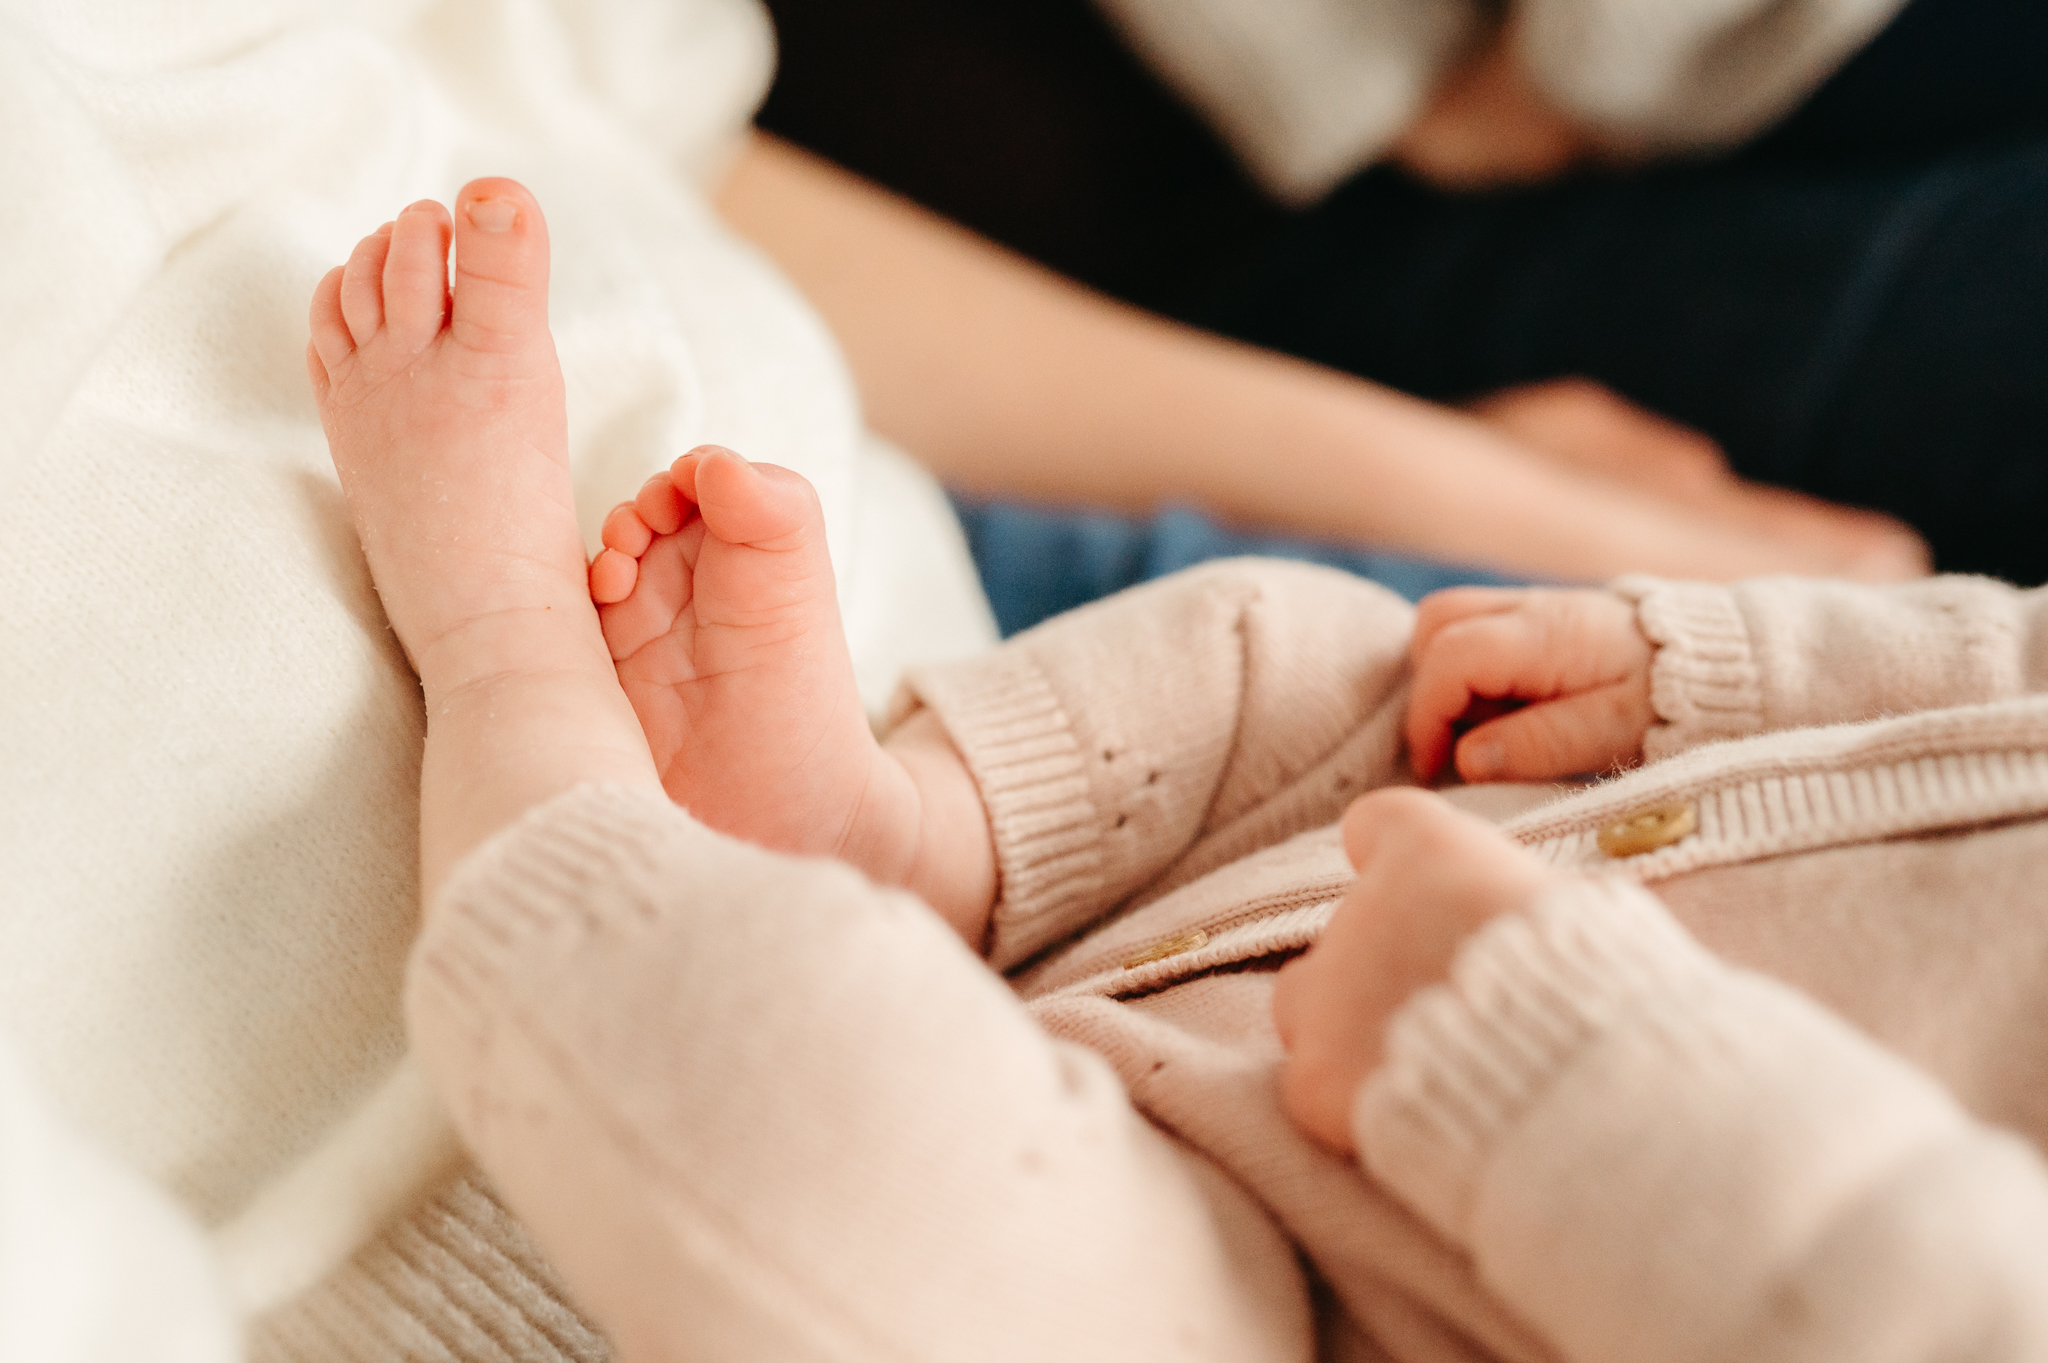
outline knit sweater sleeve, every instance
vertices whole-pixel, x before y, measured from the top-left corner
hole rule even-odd
[[[1209,1340],[1237,1356],[1283,1356],[1305,1313],[1282,1275],[1237,1272],[1241,1258],[1291,1264],[1276,1234],[1253,1214],[1222,1215],[1208,1173],[1138,1115],[1103,1060],[1047,1036],[1000,981],[919,901],[872,886],[843,864],[783,857],[707,831],[655,792],[584,785],[538,807],[464,860],[430,909],[407,979],[407,1018],[416,1048],[467,1145],[622,1358],[856,1359],[1137,1358],[1164,1332]]]
[[[936,713],[977,779],[995,833],[1000,881],[990,961],[1002,970],[1065,938],[1140,891],[1155,892],[1337,817],[1352,796],[1406,778],[1399,745],[1407,692],[1406,647],[1413,611],[1393,593],[1336,570],[1279,561],[1231,560],[1182,573],[1057,618],[980,657],[911,673],[898,714],[922,704]]]
[[[1375,161],[1420,112],[1428,94],[1477,29],[1479,6],[1469,0],[1097,0],[1106,14],[1150,65],[1215,127],[1267,191],[1283,203],[1300,204],[1318,199],[1349,174]]]
[[[1884,587],[1802,578],[1757,579],[1727,586],[1628,577],[1613,586],[1636,607],[1639,626],[1657,650],[1652,669],[1652,703],[1659,722],[1645,738],[1645,755],[1657,759],[1711,740],[2000,700],[2048,691],[2048,589],[2021,590],[1989,579],[1949,576]]]
[[[1521,0],[1514,8],[1515,41],[1531,76],[1557,106],[1601,133],[1654,151],[1730,148],[1789,113],[1902,9],[1904,0],[1615,0]]]
[[[1567,1356],[1585,1363],[1654,1358],[1674,1363],[1723,1359],[2015,1360],[2048,1356],[2048,1170],[2030,1146],[1971,1121],[1937,1085],[1792,990],[1722,965],[1691,941],[1642,889],[1615,882],[1553,891],[1527,912],[1498,921],[1468,943],[1448,984],[1414,999],[1389,1030],[1389,1059],[1360,1091],[1353,1122],[1366,1165],[1437,1229],[1470,1251],[1483,1281]]]

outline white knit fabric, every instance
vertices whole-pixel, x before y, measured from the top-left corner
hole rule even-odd
[[[1469,0],[1101,0],[1103,9],[1136,50],[1226,138],[1265,188],[1284,203],[1309,203],[1377,156],[1417,116],[1437,78],[1478,30],[1478,6]]]
[[[237,1353],[226,1300],[197,1226],[143,1179],[100,1154],[49,1110],[28,1073],[6,1049],[0,1049],[0,1358],[13,1363],[103,1363],[144,1358],[156,1363],[223,1363]]]
[[[1791,110],[1893,17],[1904,0],[1515,0],[1506,4],[1468,0],[1097,0],[1141,55],[1226,138],[1261,185],[1284,203],[1318,199],[1351,173],[1379,160],[1424,106],[1442,74],[1482,32],[1482,13],[1504,9],[1529,76],[1551,103],[1626,146],[1665,151],[1714,149],[1738,143]]]
[[[732,149],[772,68],[772,37],[753,0],[190,0],[0,0],[0,316],[0,537],[7,559],[0,672],[1,1031],[14,1035],[68,1118],[215,1224],[249,1203],[383,1085],[402,1052],[398,976],[415,925],[416,781],[423,722],[417,688],[384,621],[344,514],[303,371],[312,286],[357,240],[416,197],[448,198],[472,175],[506,173],[528,182],[546,208],[555,248],[552,314],[568,386],[576,490],[585,527],[680,451],[708,439],[799,470],[822,491],[863,682],[879,701],[904,663],[978,648],[993,635],[957,530],[930,478],[864,438],[850,378],[822,324],[786,283],[716,221],[700,187]],[[432,1164],[434,1140],[379,1152],[384,1165]],[[346,1219],[358,1190],[340,1186],[331,1209]],[[386,1128],[421,1131],[416,1111]]]

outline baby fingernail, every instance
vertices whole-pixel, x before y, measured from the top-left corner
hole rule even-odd
[[[501,200],[483,199],[474,201],[468,204],[467,213],[472,224],[481,231],[492,233],[502,233],[512,230],[517,218],[516,206]]]
[[[1480,741],[1461,744],[1459,765],[1462,773],[1468,780],[1489,778],[1497,775],[1503,770],[1506,760],[1504,748],[1500,743],[1492,741]]]

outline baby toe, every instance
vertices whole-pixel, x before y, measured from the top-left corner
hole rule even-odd
[[[314,290],[309,311],[309,321],[312,347],[328,375],[350,355],[356,345],[341,305],[341,290],[345,268],[337,265],[324,276]]]
[[[753,464],[731,451],[712,446],[700,452],[695,469],[695,497],[711,533],[724,542],[778,548],[794,548],[799,542],[823,547],[823,510],[812,484],[792,470],[769,464]]]
[[[447,211],[438,203],[427,199],[405,209],[394,224],[382,274],[382,287],[385,324],[395,343],[414,354],[425,347],[441,329],[448,308],[447,259],[452,229]]]
[[[344,268],[339,293],[339,301],[344,320],[356,347],[366,345],[382,326],[384,310],[382,277],[394,224],[388,223],[359,242]]]
[[[486,352],[514,352],[547,334],[548,236],[539,206],[524,186],[505,178],[485,178],[467,184],[458,198],[454,225],[455,281],[451,323],[457,343]]]
[[[635,557],[607,547],[600,552],[591,565],[589,575],[590,595],[598,605],[612,605],[626,600],[632,593],[638,578],[638,563]]]
[[[680,529],[687,518],[687,504],[671,478],[664,474],[657,474],[645,483],[634,499],[632,509],[651,532],[657,535],[670,535]]]
[[[606,517],[601,533],[601,542],[608,548],[636,559],[644,554],[652,541],[654,533],[636,511],[633,503],[622,503],[614,508]]]

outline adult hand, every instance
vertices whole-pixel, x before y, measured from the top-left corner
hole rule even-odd
[[[1640,760],[1643,736],[1656,717],[1650,703],[1651,647],[1636,625],[1633,607],[1602,590],[1502,589],[1467,587],[1435,592],[1420,604],[1409,649],[1414,675],[1406,727],[1412,770],[1423,781],[1433,780],[1454,748],[1458,773],[1467,781],[1550,779],[1630,765]],[[1473,725],[1460,737],[1455,730],[1461,722]]]
[[[1344,848],[1359,874],[1317,945],[1279,971],[1272,1014],[1287,1055],[1280,1077],[1283,1110],[1310,1137],[1340,1153],[1354,1150],[1350,1113],[1359,1086],[1382,1059],[1386,1024],[1415,991],[1445,979],[1458,948],[1469,935],[1497,916],[1525,908],[1545,886],[1564,879],[1486,823],[1425,792],[1390,788],[1354,801],[1343,820]]]
[[[1718,495],[1738,483],[1719,445],[1708,435],[1648,410],[1589,378],[1569,377],[1512,386],[1472,402],[1468,408],[1484,421],[1553,460],[1578,470],[1678,500]]]
[[[1471,403],[1471,412],[1537,456],[1578,473],[1621,484],[1680,507],[1705,522],[1781,546],[1789,569],[1870,581],[1904,580],[1924,576],[1932,564],[1925,544],[1907,525],[1881,513],[1843,506],[1790,490],[1746,481],[1735,476],[1719,446],[1709,436],[1643,408],[1590,379],[1572,377],[1514,386]]]

